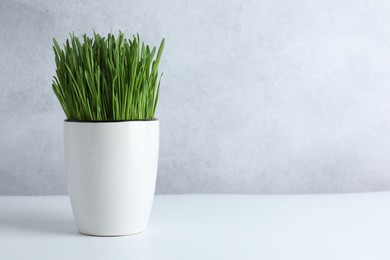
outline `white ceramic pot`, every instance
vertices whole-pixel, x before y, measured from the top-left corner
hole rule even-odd
[[[78,122],[64,121],[64,139],[66,168],[68,183],[68,190],[75,220],[80,233],[99,236],[118,236],[135,234],[144,231],[148,222],[154,195],[157,171],[159,143],[159,121],[149,121],[97,122]]]

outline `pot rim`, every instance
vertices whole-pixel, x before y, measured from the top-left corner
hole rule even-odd
[[[158,122],[160,121],[156,118],[149,120],[124,120],[106,121],[88,121],[74,120],[70,120],[66,119],[65,118],[64,123],[78,123],[82,124],[85,123],[98,124],[102,124],[107,123],[105,124],[118,123],[129,123],[136,122],[141,123],[141,122],[145,123],[152,122]]]

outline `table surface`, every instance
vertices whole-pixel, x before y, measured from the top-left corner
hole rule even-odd
[[[93,237],[79,234],[74,223],[69,200],[66,196],[18,197],[0,196],[0,259],[95,259],[157,259],[162,260],[245,259],[277,259],[318,260],[327,259],[354,260],[365,259],[369,260],[390,259],[390,192],[377,192],[373,193],[320,195],[160,195],[155,197],[150,223],[146,232],[136,235],[124,237]]]

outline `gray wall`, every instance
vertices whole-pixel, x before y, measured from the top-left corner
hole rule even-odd
[[[156,45],[165,35],[166,47],[161,67],[164,72],[158,117],[161,121],[161,140],[159,174],[157,193],[289,193],[370,191],[390,189],[390,1],[263,0],[259,1],[234,0],[98,1],[59,0],[15,1],[0,0],[1,39],[0,43],[0,194],[66,194],[66,180],[64,170],[62,134],[63,113],[51,89],[54,64],[52,49],[52,36],[62,42],[70,31],[80,34],[94,30],[104,34],[122,29],[128,36],[139,31],[143,40]]]

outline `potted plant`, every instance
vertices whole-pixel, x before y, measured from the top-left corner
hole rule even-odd
[[[111,34],[104,38],[95,32],[92,38],[84,34],[81,40],[72,33],[62,48],[53,38],[56,67],[56,74],[53,81],[52,87],[65,113],[64,134],[65,160],[69,194],[74,216],[80,233],[99,236],[118,236],[140,233],[146,229],[154,195],[157,171],[159,142],[159,121],[154,117],[158,100],[161,76],[157,71],[164,45],[164,38],[157,49],[140,42],[139,36],[126,39],[120,31],[117,37]]]

